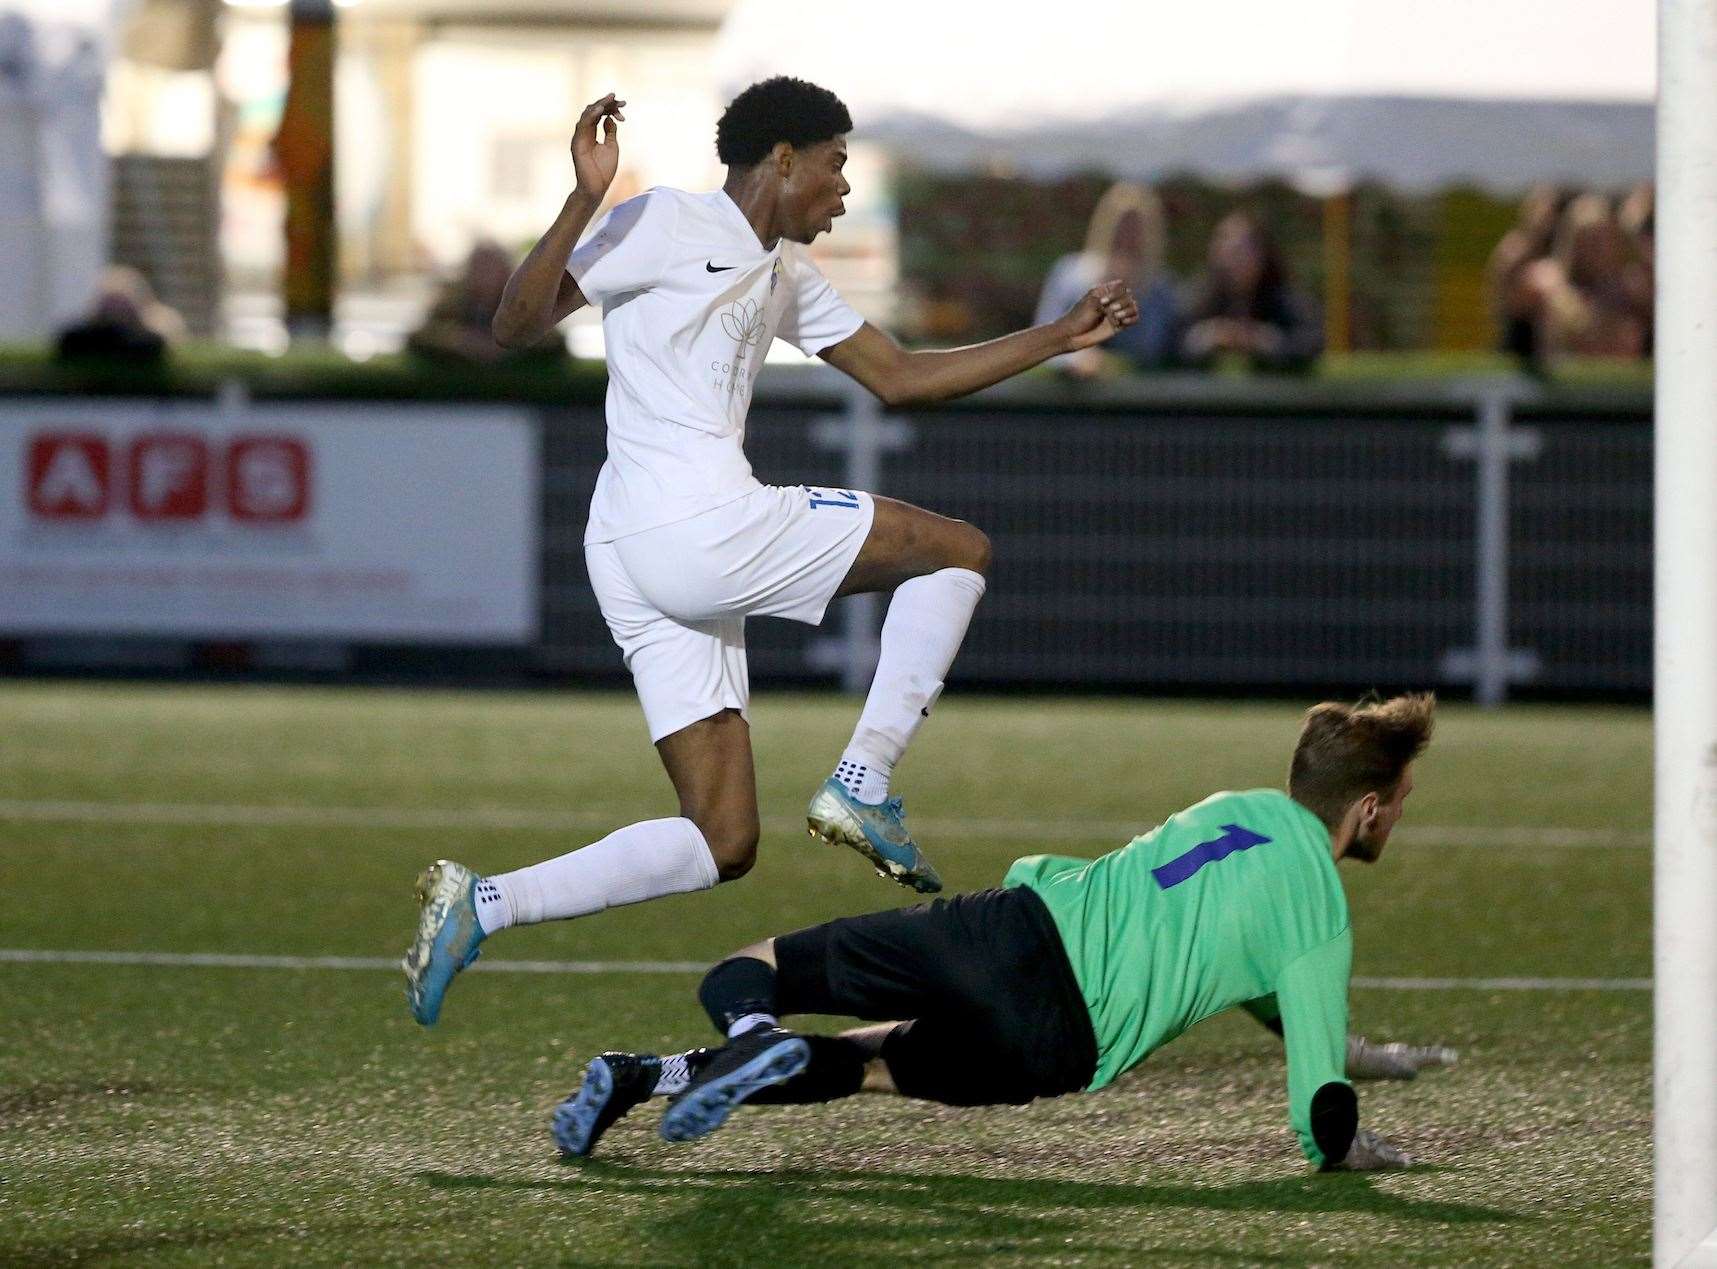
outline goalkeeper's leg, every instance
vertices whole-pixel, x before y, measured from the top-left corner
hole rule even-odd
[[[1040,1096],[1052,1096],[1069,1090],[1059,1083],[1044,1081],[1009,1055],[997,1052],[980,1034],[967,1027],[950,1027],[921,1021],[879,1023],[848,1030],[835,1037],[807,1036],[814,1052],[805,1072],[750,1099],[753,1104],[805,1104],[837,1100],[858,1092],[896,1094],[955,1105],[1022,1104]]]
[[[811,1044],[802,1068],[768,1087],[747,1088],[744,1101],[757,1102],[825,1102],[868,1088],[956,1105],[1015,1104],[1084,1088],[1095,1066],[1096,1048],[1083,998],[1047,910],[1029,890],[998,890],[937,901],[914,908],[841,919],[749,946],[712,968],[698,991],[701,1004],[732,1047],[779,1028],[783,1016],[811,1014],[902,1020],[826,1038],[776,1031],[781,1043]],[[692,1078],[689,1091],[710,1077],[707,1070]]]

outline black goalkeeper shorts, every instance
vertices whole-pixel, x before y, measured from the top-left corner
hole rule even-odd
[[[960,895],[908,908],[833,921],[775,939],[778,1003],[782,1014],[850,1015],[870,1021],[902,1020],[881,1050],[897,1088],[904,1095],[956,1105],[1019,1104],[1086,1088],[1097,1062],[1096,1042],[1083,998],[1048,909],[1032,890],[1014,887]]]

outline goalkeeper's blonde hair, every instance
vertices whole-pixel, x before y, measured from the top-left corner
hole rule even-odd
[[[1387,802],[1394,794],[1406,768],[1425,748],[1431,739],[1436,701],[1433,693],[1404,694],[1384,700],[1373,696],[1351,706],[1336,702],[1323,702],[1308,710],[1290,765],[1288,792],[1293,799],[1313,812],[1333,833],[1354,803],[1370,792]]]

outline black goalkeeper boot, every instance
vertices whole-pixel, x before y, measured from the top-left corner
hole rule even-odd
[[[655,1055],[608,1052],[599,1055],[588,1064],[581,1087],[557,1107],[551,1121],[551,1132],[563,1155],[581,1157],[589,1155],[605,1131],[634,1107],[650,1098],[661,1080],[665,1059]],[[666,1061],[683,1064],[685,1076],[694,1075],[714,1054],[715,1050],[697,1049]]]
[[[718,1049],[695,1072],[685,1090],[673,1097],[658,1130],[665,1141],[679,1142],[697,1139],[719,1128],[734,1108],[761,1090],[782,1084],[803,1072],[811,1059],[811,1048],[805,1038],[768,1024],[761,1024]]]

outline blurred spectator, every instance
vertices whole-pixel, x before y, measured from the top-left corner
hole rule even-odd
[[[1512,354],[1531,366],[1542,360],[1541,331],[1544,300],[1542,289],[1543,271],[1534,267],[1550,256],[1559,219],[1573,196],[1547,184],[1532,188],[1521,203],[1516,224],[1497,244],[1486,267],[1488,287],[1499,330],[1500,351]]]
[[[515,262],[502,246],[490,240],[479,240],[471,249],[459,275],[445,285],[421,326],[407,338],[407,349],[427,359],[491,365],[518,358],[565,355],[565,347],[558,335],[551,335],[539,346],[521,351],[506,350],[494,341],[490,326]]]
[[[175,311],[158,300],[145,277],[135,269],[115,266],[106,271],[89,315],[59,333],[55,355],[64,360],[97,360],[156,365],[164,360],[169,343],[184,336],[184,323]]]
[[[1649,352],[1651,324],[1651,280],[1606,198],[1595,194],[1583,194],[1569,203],[1558,224],[1551,257],[1532,265],[1533,285],[1542,297],[1540,336],[1545,352],[1614,358],[1640,358]]]
[[[1223,218],[1213,231],[1208,250],[1207,272],[1195,290],[1179,345],[1182,358],[1191,364],[1210,365],[1225,355],[1241,355],[1257,370],[1295,370],[1307,368],[1323,350],[1323,327],[1311,301],[1291,287],[1279,248],[1260,222],[1248,212],[1236,211]]]
[[[1055,359],[1056,368],[1079,377],[1092,377],[1119,360],[1141,369],[1159,368],[1173,362],[1178,324],[1178,300],[1172,280],[1163,272],[1164,220],[1160,202],[1151,190],[1121,182],[1104,193],[1091,217],[1083,251],[1062,257],[1052,268],[1043,285],[1034,321],[1039,324],[1059,318],[1091,288],[1104,280],[1119,278],[1130,284],[1140,309],[1140,320],[1103,346],[1090,348]]]
[[[1624,198],[1618,214],[1621,227],[1629,239],[1635,258],[1635,285],[1642,291],[1646,307],[1646,355],[1654,353],[1655,247],[1655,190],[1649,182],[1636,187]]]

